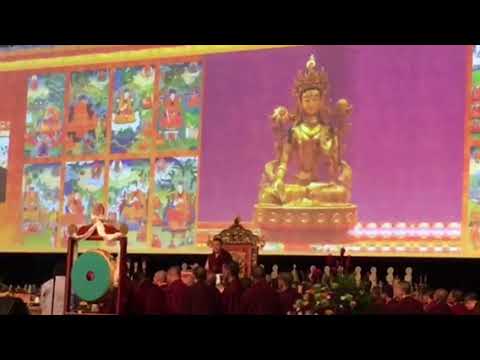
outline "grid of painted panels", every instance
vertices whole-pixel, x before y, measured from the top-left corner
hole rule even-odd
[[[22,225],[24,246],[30,250],[63,250],[66,246],[66,230],[69,224],[89,224],[95,204],[104,204],[111,222],[128,224],[129,230],[129,251],[138,252],[178,249],[186,252],[195,248],[197,216],[198,179],[203,80],[204,74],[201,60],[184,62],[139,65],[70,72],[37,74],[29,77],[25,126]]]

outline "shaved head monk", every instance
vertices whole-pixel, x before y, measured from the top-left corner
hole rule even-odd
[[[159,271],[154,275],[153,282],[153,286],[151,286],[148,292],[148,296],[146,300],[146,306],[145,313],[149,315],[167,315],[168,311],[167,304],[167,295],[166,291],[167,287],[167,273],[164,271]]]
[[[167,272],[163,270],[160,270],[155,273],[153,280],[154,285],[155,285],[158,287],[163,288],[167,286]]]
[[[191,303],[191,299],[190,292],[188,287],[181,279],[181,270],[179,266],[174,266],[169,269],[167,273],[167,278],[168,286],[166,290],[166,296],[168,312],[171,315],[186,315],[190,313]]]
[[[448,295],[448,291],[444,289],[439,289],[434,292],[432,305],[429,308],[427,313],[430,314],[447,315],[451,314],[451,310],[447,303]]]
[[[190,291],[192,299],[191,304],[191,309],[190,313],[193,315],[216,315],[220,313],[220,294],[218,290],[215,286],[210,286],[207,282],[207,271],[202,267],[197,267],[194,271],[195,283],[190,287]]]
[[[282,314],[285,315],[289,312],[293,310],[294,303],[300,298],[299,292],[292,287],[293,278],[290,273],[281,273],[278,279],[278,284],[279,290],[278,290],[281,309]]]
[[[414,299],[411,295],[411,287],[409,283],[404,281],[399,281],[394,287],[394,300],[389,303],[386,307],[388,313],[396,315],[414,315],[423,313],[423,305],[418,301]]]
[[[245,291],[241,300],[241,310],[242,314],[251,315],[281,315],[282,312],[278,295],[274,289],[269,286],[266,280],[265,271],[263,267],[258,266],[253,269],[253,277],[254,283],[252,287]]]
[[[223,273],[225,284],[224,290],[221,295],[222,303],[222,310],[223,314],[230,315],[239,315],[241,312],[241,298],[244,290],[240,281],[239,276],[240,268],[237,262],[232,262],[223,265]]]

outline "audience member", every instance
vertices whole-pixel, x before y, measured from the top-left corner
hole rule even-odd
[[[146,310],[146,304],[148,296],[149,296],[150,290],[153,285],[150,279],[142,272],[137,272],[139,273],[134,274],[133,278],[132,299],[130,309],[130,313],[134,315],[141,315],[145,314]]]
[[[368,312],[370,314],[376,314],[374,315],[382,314],[385,312],[386,300],[386,298],[382,292],[382,289],[379,287],[375,287],[371,289],[372,302],[369,307]],[[388,298],[391,300],[391,297]]]
[[[253,271],[253,276],[254,282],[253,286],[244,293],[241,300],[242,313],[248,315],[277,315],[281,314],[281,309],[279,301],[278,294],[267,284],[265,276],[265,270],[260,266],[256,266]]]
[[[453,289],[449,294],[447,300],[448,305],[450,306],[450,310],[453,315],[465,315],[466,311],[465,304],[464,306],[463,299],[463,293],[462,291],[457,289]]]
[[[470,293],[465,296],[465,301],[466,315],[480,315],[480,306],[478,302],[478,295],[475,293]]]
[[[190,296],[192,297],[190,314],[195,315],[216,315],[220,313],[220,294],[217,288],[207,284],[207,271],[202,267],[197,267],[194,272],[195,282],[190,289]]]
[[[386,305],[386,313],[396,315],[408,315],[421,314],[423,310],[422,304],[416,300],[411,296],[411,287],[409,283],[404,281],[398,281],[394,286],[393,290],[394,292],[394,299]]]
[[[447,315],[451,314],[450,308],[447,303],[448,293],[445,289],[437,289],[434,293],[433,297],[433,301],[432,305],[428,307],[427,313],[430,314],[443,315]]]
[[[382,297],[384,301],[384,304],[387,305],[392,301],[394,297],[394,293],[392,285],[391,285],[387,283],[387,284],[384,285],[382,291]]]
[[[168,315],[167,300],[167,273],[164,271],[158,271],[154,276],[153,283],[148,292],[148,296],[146,301],[145,310],[145,314],[152,315]]]
[[[191,298],[189,289],[187,285],[182,282],[181,277],[181,270],[178,266],[174,266],[169,269],[167,273],[167,278],[168,286],[166,290],[166,295],[168,314],[175,315],[185,315],[189,314],[191,307]]]
[[[434,298],[433,300],[434,291],[430,289],[425,289],[422,293],[422,303],[424,312],[428,312],[430,308],[434,305]]]
[[[227,263],[223,266],[224,288],[222,295],[221,294],[222,310],[223,314],[230,315],[236,315],[240,314],[241,308],[241,298],[244,291],[241,283],[239,279],[239,273],[240,269],[238,263],[234,262]]]
[[[292,310],[295,303],[300,297],[300,295],[297,290],[292,287],[293,278],[290,273],[281,273],[278,278],[278,289],[279,299],[281,310],[281,314],[285,315]]]
[[[245,291],[250,288],[251,288],[252,284],[252,282],[251,278],[245,277],[240,280],[241,286],[242,284],[243,291]]]

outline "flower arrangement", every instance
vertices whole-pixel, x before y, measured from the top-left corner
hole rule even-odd
[[[343,275],[325,280],[321,283],[315,284],[310,288],[304,292],[303,297],[296,302],[293,314],[302,315],[335,315],[358,314],[363,312],[368,308],[372,301],[370,293],[366,288],[367,283],[361,283],[358,287],[353,275]]]

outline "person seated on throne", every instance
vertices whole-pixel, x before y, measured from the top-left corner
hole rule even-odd
[[[86,134],[90,132],[94,132],[98,121],[94,110],[93,109],[86,96],[83,95],[78,98],[77,104],[71,106],[68,119],[67,129],[67,133],[72,134],[79,138],[83,138]]]
[[[125,220],[129,222],[133,222],[143,220],[146,216],[146,196],[141,190],[137,188],[137,184],[135,182],[131,188],[129,193],[124,193],[124,197],[120,206],[120,212]]]
[[[117,113],[115,119],[114,117],[114,122],[120,124],[127,124],[135,122],[133,107],[133,98],[130,93],[128,89],[125,89],[119,99],[117,99],[118,107]]]
[[[227,265],[233,262],[232,255],[228,251],[223,248],[223,241],[219,238],[215,238],[213,241],[213,250],[212,254],[208,256],[207,261],[205,267],[210,273],[217,274],[222,274],[224,265]]]
[[[164,115],[165,117],[161,120],[160,125],[166,135],[167,139],[175,141],[177,138],[179,132],[183,125],[183,120],[182,115],[180,98],[177,97],[177,93],[175,89],[170,89],[168,98],[164,103],[165,111]]]

